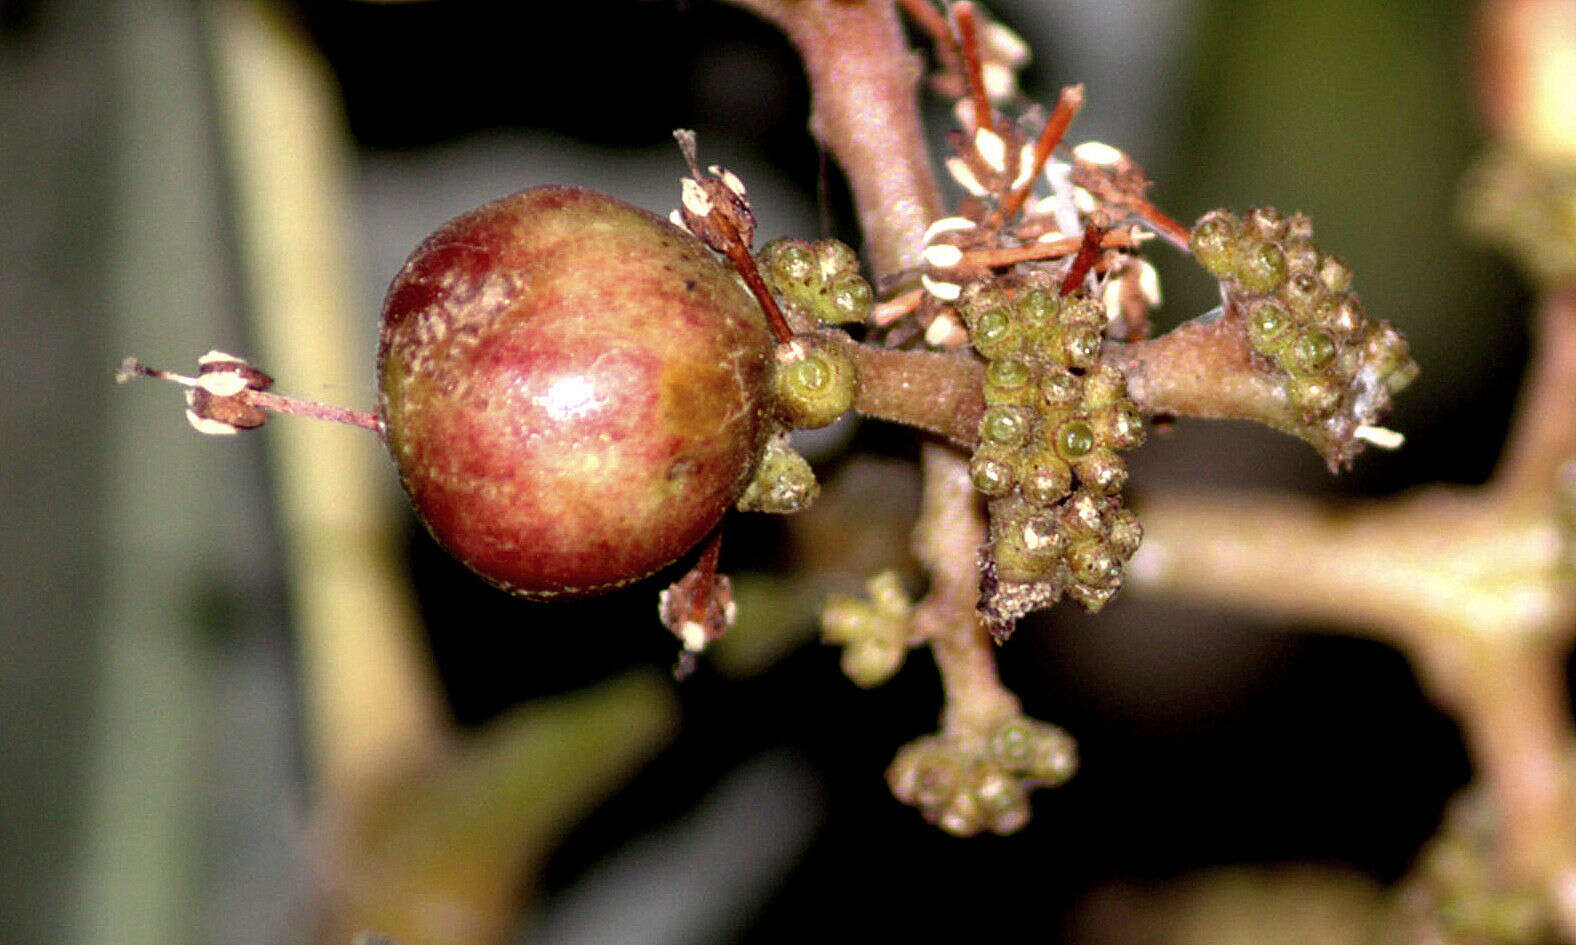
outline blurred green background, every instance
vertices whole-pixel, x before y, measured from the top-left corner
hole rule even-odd
[[[112,383],[125,354],[179,370],[211,347],[252,355],[267,319],[245,224],[247,186],[221,77],[246,71],[221,34],[238,4],[145,0],[0,0],[0,663],[0,936],[17,943],[278,942],[312,934],[312,761],[297,621],[306,574],[286,564],[291,493],[272,461],[272,436],[202,439],[185,426],[172,391]],[[673,742],[575,829],[542,865],[520,941],[765,942],[862,935],[930,940],[951,929],[1069,935],[1063,916],[1083,892],[1110,880],[1145,881],[1212,864],[1318,861],[1384,881],[1400,874],[1468,772],[1452,725],[1425,704],[1402,658],[1381,645],[1306,628],[1273,628],[1154,602],[1120,601],[1096,619],[1059,610],[1019,634],[1001,654],[1004,674],[1031,712],[1080,736],[1085,768],[1068,788],[1036,797],[1034,823],[1014,838],[956,841],[932,830],[887,795],[880,773],[898,745],[933,726],[940,693],[925,656],[880,691],[856,691],[813,643],[742,676],[706,668],[675,690],[681,713]],[[1526,353],[1523,286],[1492,257],[1463,245],[1453,220],[1457,181],[1483,140],[1473,111],[1469,4],[1409,0],[999,0],[989,6],[1037,51],[1024,86],[1040,102],[1065,82],[1086,82],[1089,99],[1070,136],[1124,146],[1155,178],[1154,201],[1185,222],[1214,206],[1274,205],[1311,214],[1319,242],[1353,263],[1365,308],[1404,329],[1424,370],[1392,418],[1408,445],[1333,480],[1306,447],[1257,429],[1182,423],[1135,458],[1133,492],[1256,485],[1327,495],[1381,495],[1426,481],[1481,482],[1495,458]],[[682,171],[670,129],[697,128],[704,155],[748,181],[766,235],[831,233],[857,243],[841,182],[803,132],[809,100],[790,50],[767,26],[719,2],[343,2],[248,7],[306,58],[319,57],[345,123],[338,251],[351,310],[349,359],[331,377],[279,375],[282,390],[364,409],[374,402],[371,357],[380,292],[411,247],[442,220],[480,202],[538,182],[584,183],[665,213]],[[487,589],[434,549],[404,512],[390,471],[361,496],[395,521],[441,695],[462,726],[475,730],[510,710],[632,670],[667,671],[676,649],[651,612],[657,582],[584,605],[529,606]],[[871,424],[821,448],[823,480],[846,473],[846,501],[882,494],[877,528],[835,519],[825,540],[884,543],[872,556],[892,555],[913,487],[902,471],[912,438]],[[807,627],[812,604],[785,575],[827,563],[772,521],[730,524],[725,566],[778,596],[762,622]],[[1211,283],[1162,246],[1166,326],[1213,307]]]

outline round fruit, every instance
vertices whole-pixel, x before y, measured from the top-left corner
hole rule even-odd
[[[760,309],[724,265],[698,241],[652,214],[597,193],[570,187],[542,187],[521,192],[475,209],[447,223],[417,248],[393,281],[384,304],[379,352],[380,405],[388,446],[418,515],[441,545],[484,578],[507,591],[530,597],[592,593],[637,580],[668,564],[707,536],[746,485],[768,430],[760,415],[772,341]]]

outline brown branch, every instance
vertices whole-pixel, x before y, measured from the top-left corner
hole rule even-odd
[[[1534,358],[1528,369],[1512,429],[1493,482],[1506,499],[1518,496],[1544,502],[1555,494],[1555,476],[1562,465],[1576,457],[1576,286],[1566,286],[1546,293],[1537,314]]]
[[[1576,629],[1576,585],[1567,578],[1558,525],[1548,515],[1492,500],[1493,490],[1432,490],[1409,497],[1337,510],[1312,501],[1261,495],[1162,497],[1144,503],[1145,542],[1130,566],[1130,587],[1135,593],[1172,595],[1271,617],[1332,624],[1387,640],[1407,654],[1434,699],[1459,719],[1470,750],[1500,809],[1502,865],[1514,881],[1540,882],[1576,864],[1576,830],[1567,768],[1569,748],[1575,743],[1559,667]]]
[[[917,108],[916,89],[922,68],[916,55],[907,47],[895,7],[890,1],[850,3],[833,0],[733,0],[779,26],[799,51],[810,83],[812,98],[811,130],[836,159],[849,181],[865,240],[864,252],[877,281],[920,266],[921,241],[927,226],[941,214],[943,205],[925,146]]]
[[[860,380],[853,409],[868,416],[911,426],[946,438],[970,449],[977,438],[978,422],[984,408],[982,394],[983,364],[971,354],[897,350],[856,343],[840,333],[827,332],[825,336],[839,341],[854,363]]]
[[[914,535],[914,552],[931,574],[932,586],[913,614],[917,637],[930,643],[946,695],[942,730],[957,735],[985,732],[995,723],[1019,710],[1019,700],[1001,684],[996,671],[993,642],[975,606],[979,592],[975,556],[987,535],[981,499],[972,487],[967,460],[955,450],[930,442],[922,447],[921,460],[924,483],[920,520]]]

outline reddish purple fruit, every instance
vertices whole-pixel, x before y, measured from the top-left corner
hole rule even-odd
[[[637,580],[670,563],[708,535],[746,485],[767,432],[761,409],[772,341],[760,309],[723,264],[695,239],[652,214],[594,192],[568,187],[541,187],[490,203],[447,223],[416,249],[395,279],[385,300],[379,353],[380,405],[390,450],[418,514],[439,542],[478,574],[507,591],[531,597],[592,593]]]

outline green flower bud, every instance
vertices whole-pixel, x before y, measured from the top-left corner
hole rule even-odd
[[[1091,490],[1102,495],[1112,495],[1118,493],[1125,486],[1128,476],[1126,464],[1119,456],[1107,449],[1096,449],[1077,462],[1074,468],[1080,481]]]
[[[772,394],[777,413],[786,424],[796,428],[815,428],[829,425],[851,408],[857,389],[857,374],[851,358],[833,344],[799,338],[778,346],[776,350],[777,366],[772,379]]]
[[[1106,310],[1101,302],[1087,295],[1080,293],[1064,299],[1062,310],[1062,320],[1064,324],[1073,324],[1086,325],[1097,329],[1102,335],[1107,322]]]
[[[965,791],[960,791],[936,812],[936,824],[944,831],[956,837],[969,837],[978,834],[986,824],[986,816],[979,803],[972,793]]]
[[[852,248],[842,242],[832,239],[816,241],[813,245],[821,273],[826,278],[842,274],[857,274],[860,267],[858,256]]]
[[[1042,724],[1038,726],[1037,736],[1027,773],[1036,783],[1050,788],[1066,783],[1076,772],[1078,765],[1077,744],[1073,737],[1059,727]]]
[[[1099,440],[1114,449],[1131,449],[1141,444],[1145,438],[1145,426],[1142,416],[1136,408],[1129,403],[1121,402],[1098,409],[1090,419]]]
[[[1006,835],[1017,831],[1027,824],[1030,814],[1027,792],[1019,779],[994,766],[982,765],[976,771],[970,791],[982,813],[985,827],[997,835]]]
[[[905,647],[882,640],[866,640],[846,647],[840,661],[841,670],[856,686],[866,689],[881,685],[890,679],[902,665],[906,652]]]
[[[1002,406],[987,409],[981,419],[979,427],[979,437],[982,442],[998,446],[1013,447],[1020,445],[1027,438],[1030,428],[1030,420],[1027,412],[1019,408]]]
[[[1128,508],[1121,508],[1112,514],[1109,535],[1109,540],[1112,551],[1121,560],[1128,560],[1138,549],[1142,540],[1143,531],[1136,515]]]
[[[1065,591],[1067,597],[1088,613],[1098,613],[1115,595],[1116,587],[1095,587],[1081,583],[1075,582],[1068,585]]]
[[[1355,296],[1347,294],[1338,297],[1328,311],[1324,319],[1325,324],[1334,332],[1343,337],[1351,337],[1360,331],[1366,320],[1360,304]]]
[[[1327,331],[1315,328],[1299,332],[1288,347],[1286,355],[1294,373],[1309,374],[1320,372],[1332,362],[1337,352],[1336,344]]]
[[[1311,377],[1292,377],[1288,379],[1287,388],[1291,400],[1298,407],[1304,421],[1312,422],[1328,417],[1338,408],[1341,397],[1341,388],[1331,379],[1318,374]]]
[[[1098,361],[1103,347],[1104,335],[1099,329],[1084,323],[1074,323],[1063,327],[1061,350],[1066,363],[1072,367],[1086,369],[1093,367]]]
[[[1007,311],[1002,308],[990,308],[984,310],[974,317],[969,325],[971,340],[975,348],[986,358],[996,358],[1006,355],[1016,346],[1020,331],[1013,323]]]
[[[1349,292],[1353,281],[1353,272],[1346,263],[1334,254],[1321,257],[1318,268],[1318,274],[1321,281],[1329,292],[1337,294]]]
[[[971,481],[975,490],[988,497],[998,497],[1006,494],[1012,490],[1018,481],[1008,450],[983,446],[971,458],[970,469]]]
[[[1290,274],[1299,274],[1316,275],[1321,255],[1310,241],[1303,239],[1288,239],[1280,244],[1286,263],[1286,271]]]
[[[737,502],[739,511],[755,511],[776,514],[790,514],[801,510],[811,504],[818,494],[819,488],[812,470],[807,461],[789,446],[788,438],[785,434],[772,437],[767,443],[750,482]]]
[[[1320,302],[1324,299],[1326,291],[1323,284],[1317,276],[1310,272],[1297,272],[1288,277],[1282,288],[1282,296],[1294,310],[1307,314],[1316,310]]]
[[[1046,290],[1038,288],[1032,288],[1019,295],[1014,306],[1020,320],[1026,327],[1035,328],[1053,325],[1060,320],[1061,301],[1058,296]]]
[[[1082,401],[1085,408],[1092,411],[1114,404],[1127,401],[1127,389],[1124,374],[1114,366],[1102,364],[1094,368],[1085,376]]]
[[[1245,291],[1256,294],[1271,293],[1285,279],[1287,272],[1286,260],[1280,247],[1273,243],[1256,243],[1246,249],[1242,254],[1234,274],[1238,282]]]
[[[1417,376],[1418,367],[1409,354],[1409,348],[1405,338],[1387,323],[1380,323],[1373,331],[1365,345],[1367,360],[1392,393],[1398,393]]]
[[[1082,420],[1072,420],[1063,424],[1055,434],[1054,447],[1058,455],[1069,462],[1073,462],[1089,454],[1094,448],[1096,444],[1094,433],[1089,424]]]
[[[887,769],[886,776],[890,790],[900,802],[917,806],[933,806],[941,803],[956,793],[963,776],[955,758],[935,736],[926,736],[914,740],[901,748]]]
[[[1261,299],[1252,304],[1247,314],[1247,324],[1250,340],[1254,347],[1262,353],[1267,353],[1278,348],[1278,341],[1292,322],[1291,316],[1278,301],[1271,299]]]
[[[1046,370],[1039,380],[1039,388],[1043,402],[1053,407],[1069,407],[1079,403],[1083,394],[1083,383],[1068,371],[1057,367],[1051,367]]]
[[[1055,522],[1047,516],[1031,515],[1023,519],[993,522],[993,535],[995,539],[991,547],[998,575],[1002,580],[1026,583],[1053,579],[1065,545],[1065,540]]]
[[[1106,502],[1088,491],[1080,488],[1060,507],[1059,517],[1068,530],[1085,535],[1098,535],[1107,531],[1106,514]]]
[[[1189,248],[1199,263],[1217,279],[1228,279],[1236,269],[1242,252],[1239,223],[1233,215],[1223,210],[1215,210],[1207,214],[1196,223],[1189,235]]]
[[[991,735],[990,750],[995,761],[1010,771],[1021,774],[1027,771],[1038,747],[1039,735],[1029,720],[1021,716],[1012,716],[1002,722]]]
[[[837,323],[852,323],[864,321],[872,309],[874,300],[870,284],[861,276],[850,273],[835,277],[827,287],[825,304],[819,307],[817,313],[822,322]]]
[[[773,240],[763,247],[759,256],[761,267],[772,280],[782,289],[796,295],[800,295],[820,288],[821,278],[818,260],[810,245],[800,240],[785,237]]]
[[[1121,580],[1121,563],[1105,542],[1095,538],[1087,538],[1071,543],[1066,554],[1067,564],[1073,576],[1080,582],[1091,587],[1115,587]]]
[[[1037,392],[1033,382],[1033,372],[1028,364],[1020,358],[1002,357],[987,363],[985,374],[984,397],[987,405],[1028,405],[1034,402]]]
[[[1278,241],[1286,235],[1287,223],[1284,215],[1274,207],[1258,207],[1250,210],[1246,217],[1246,229],[1259,241]]]
[[[1024,500],[1037,507],[1047,508],[1061,501],[1072,489],[1072,468],[1052,451],[1042,449],[1037,451],[1028,458],[1022,479],[1021,488]]]

